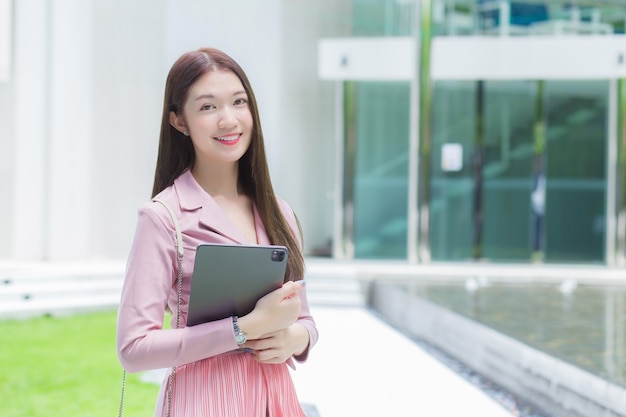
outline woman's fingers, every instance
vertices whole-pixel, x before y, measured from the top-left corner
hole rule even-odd
[[[290,282],[286,283],[280,288],[263,297],[257,302],[254,310],[250,314],[240,318],[240,328],[251,336],[256,336],[271,333],[277,330],[285,328],[294,323],[298,318],[301,312],[301,303],[298,293],[305,285],[304,281]]]
[[[278,292],[277,296],[281,297],[281,299],[289,299],[294,297],[307,283],[303,280],[298,281],[289,281],[283,285],[280,289],[276,290]]]

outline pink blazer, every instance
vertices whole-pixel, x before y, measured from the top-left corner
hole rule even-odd
[[[167,202],[173,209],[179,221],[183,237],[184,255],[180,329],[175,329],[175,313],[172,318],[171,329],[162,329],[166,305],[174,312],[177,308],[177,262],[175,229],[169,213],[161,204],[154,202],[145,203],[139,210],[136,232],[127,264],[117,319],[117,348],[120,361],[127,371],[134,372],[182,365],[237,349],[231,317],[220,320],[185,328],[187,316],[190,288],[196,248],[199,243],[243,243],[243,236],[212,197],[201,188],[188,170],[175,180],[174,184],[160,193],[157,197]],[[302,308],[298,322],[306,327],[310,336],[309,348],[295,360],[306,361],[310,348],[317,342],[318,334],[315,323],[310,313],[305,288],[300,293]],[[301,245],[295,217],[288,204],[279,199],[282,212]],[[263,224],[255,207],[254,212],[257,237],[260,244],[270,244]]]

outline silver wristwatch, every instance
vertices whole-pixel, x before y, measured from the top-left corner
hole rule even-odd
[[[247,340],[247,334],[240,329],[238,322],[238,317],[236,316],[232,316],[233,327],[236,343],[239,345],[243,345]]]

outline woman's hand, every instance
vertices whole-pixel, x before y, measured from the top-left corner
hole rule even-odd
[[[305,351],[309,344],[309,335],[307,329],[298,323],[295,323],[288,327],[266,335],[259,339],[253,340],[248,340],[243,346],[252,350],[252,353],[256,360],[262,363],[278,364],[284,362],[292,356],[301,354]]]
[[[280,288],[270,293],[258,300],[253,311],[247,315],[239,318],[239,325],[241,330],[246,333],[249,339],[258,339],[264,335],[268,335],[282,329],[285,329],[294,323],[298,318],[301,312],[301,303],[298,293],[305,285],[304,281],[289,281]]]

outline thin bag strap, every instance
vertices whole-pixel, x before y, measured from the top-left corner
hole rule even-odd
[[[183,261],[184,249],[182,239],[182,234],[178,220],[173,210],[165,201],[155,198],[152,200],[159,203],[166,208],[173,222],[175,229],[178,267],[177,288],[177,301],[176,324],[177,330],[180,326],[180,311],[182,291],[183,267]],[[174,383],[176,371],[176,367],[173,365],[169,379],[169,384],[167,402],[167,412],[166,416],[170,417],[171,413],[171,407],[173,396]],[[118,417],[122,417],[126,377],[126,369],[123,373],[121,394]]]
[[[156,198],[152,200],[159,203],[167,209],[172,219],[175,228],[176,236],[176,242],[178,263],[177,296],[176,328],[177,330],[180,326],[180,313],[182,289],[183,267],[183,257],[184,251],[182,239],[182,234],[177,217],[172,209],[165,201]],[[169,385],[167,401],[167,411],[166,416],[170,417],[171,413],[171,406],[173,398],[173,393],[176,369],[173,365],[169,379]]]
[[[175,228],[176,238],[176,243],[178,254],[182,258],[184,251],[182,240],[182,234],[177,217],[170,205],[160,199],[156,198],[151,201],[157,202],[161,204],[166,208],[170,215],[173,222]]]

